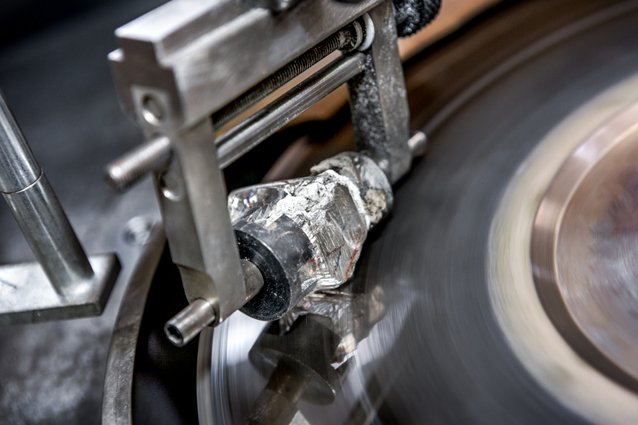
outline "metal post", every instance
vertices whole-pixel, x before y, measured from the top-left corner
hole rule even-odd
[[[8,107],[0,93],[0,189],[34,254],[41,265],[50,281],[60,295],[71,296],[86,289],[84,283],[89,285],[94,274],[88,258],[77,238],[57,198],[30,149]]]

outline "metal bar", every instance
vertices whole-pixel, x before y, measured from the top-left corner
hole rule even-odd
[[[114,52],[110,56],[120,97],[125,108],[143,127],[166,134],[194,125],[225,105],[313,47],[385,0],[365,0],[352,5],[328,0],[305,1],[281,14],[253,6],[255,2],[230,0],[202,0],[189,3],[187,8],[182,0],[174,0],[118,29],[116,33],[120,49]],[[145,122],[141,113],[147,88],[155,95],[160,91],[164,97],[163,105],[172,118],[160,124]],[[248,54],[237,54],[238,50]]]
[[[109,184],[118,190],[122,190],[128,187],[148,173],[148,172],[162,168],[167,164],[171,154],[170,141],[168,137],[160,137],[150,140],[134,149],[106,166],[106,179]]]
[[[1,94],[0,95],[0,139],[2,144],[2,148],[0,152],[0,192],[5,193],[10,193],[20,191],[36,182],[41,173],[41,169],[28,146],[21,132],[19,127],[7,106]]]
[[[226,187],[217,156],[211,119],[207,119],[195,126],[170,136],[174,154],[167,168],[157,173],[156,182],[164,225],[173,261],[179,268],[187,299],[190,303],[200,297],[215,307],[215,323],[222,321],[245,303],[246,291],[237,244],[228,211]]]
[[[406,88],[398,49],[394,14],[392,2],[384,2],[368,13],[374,25],[375,36],[371,46],[366,52],[365,71],[349,82],[351,111],[356,140],[359,149],[368,152],[384,170],[392,183],[397,181],[410,169],[412,155],[406,142],[409,137],[409,110],[406,95]]]
[[[218,156],[221,168],[225,168],[237,159],[288,123],[318,101],[361,72],[365,62],[364,54],[357,53],[334,62],[296,87],[284,96],[232,129],[219,140]]]
[[[94,274],[88,258],[74,232],[54,192],[28,146],[2,96],[0,95],[0,162],[1,166],[0,177],[3,195],[33,252],[57,292],[67,297],[86,290],[85,285],[90,285]]]
[[[360,53],[336,62],[301,84],[287,95],[262,111],[249,118],[246,122],[231,130],[228,134],[216,141],[220,145],[219,152],[221,167],[224,168],[274,132],[272,128],[278,129],[307,109],[314,103],[360,72],[363,66],[363,57]],[[163,166],[170,155],[170,143],[166,137],[160,137],[151,140],[113,162],[106,169],[106,179],[113,186],[119,189],[123,189],[131,185],[142,176]],[[285,114],[288,107],[295,115],[277,126],[271,121],[284,121],[284,116],[278,117],[272,114]],[[267,127],[267,120],[272,130],[265,136],[254,132]],[[247,138],[253,138],[249,148],[242,149],[241,145],[247,142]],[[305,95],[312,96],[312,99],[302,99]],[[265,120],[262,125],[256,123],[260,119]],[[241,100],[235,108],[241,108]],[[225,143],[229,147],[222,147]],[[260,97],[256,93],[255,98]]]
[[[336,50],[344,49],[349,51],[358,47],[362,40],[363,32],[361,24],[355,21],[331,36],[283,67],[239,97],[213,114],[213,123],[219,128],[257,102],[263,99],[288,82],[313,66]]]

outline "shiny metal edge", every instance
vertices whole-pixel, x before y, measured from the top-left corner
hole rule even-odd
[[[34,262],[0,266],[0,325],[16,324],[94,316],[101,314],[108,299],[120,269],[120,262],[115,254],[91,255],[89,259],[94,274],[88,283],[80,283],[85,290],[63,295],[57,293],[39,262]]]
[[[151,283],[165,246],[165,237],[161,224],[155,223],[151,232],[148,241],[131,277],[117,317],[109,352],[106,368],[104,390],[102,405],[102,425],[127,425],[132,424],[132,394],[133,372],[138,335]]]

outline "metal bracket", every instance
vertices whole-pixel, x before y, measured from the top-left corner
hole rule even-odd
[[[77,285],[76,291],[67,295],[63,295],[57,292],[50,282],[39,263],[35,262],[0,266],[0,325],[56,320],[93,316],[101,314],[107,301],[120,269],[119,262],[114,254],[91,256],[89,260],[94,272],[93,277]]]

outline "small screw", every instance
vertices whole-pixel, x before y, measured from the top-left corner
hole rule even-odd
[[[149,218],[142,216],[138,216],[129,220],[124,231],[124,238],[125,242],[131,245],[142,246],[146,245],[149,242],[153,226],[153,222]]]

